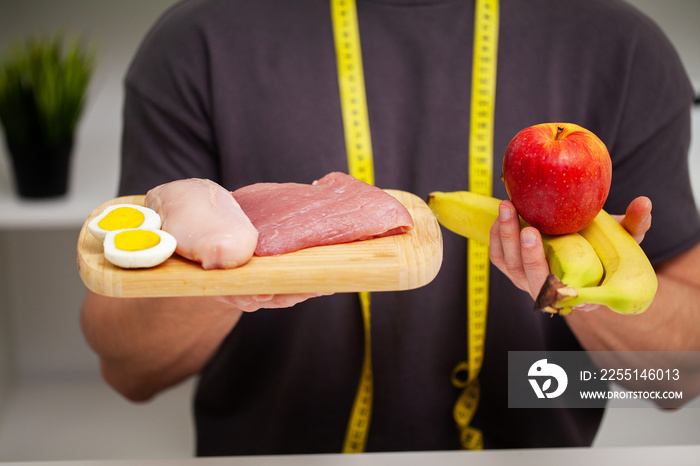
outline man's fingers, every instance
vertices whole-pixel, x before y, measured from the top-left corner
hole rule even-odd
[[[532,227],[524,227],[520,234],[521,248],[521,255],[522,265],[528,284],[528,288],[534,300],[536,299],[542,286],[550,272],[544,251],[541,236],[538,230]]]
[[[500,235],[500,222],[497,218],[490,230],[489,245],[489,256],[492,263],[500,270],[504,271],[504,264],[503,249],[501,244]]]
[[[281,294],[229,296],[223,296],[217,297],[218,300],[226,303],[244,312],[253,312],[263,308],[268,309],[291,307],[299,303],[311,298],[327,295],[323,293],[307,293],[303,294]]]
[[[499,217],[500,227],[499,232],[503,250],[504,265],[511,276],[517,280],[525,279],[522,261],[520,256],[521,252],[520,235],[520,225],[514,207],[508,202],[502,202],[499,208]]]
[[[528,280],[522,263],[520,239],[520,221],[514,207],[510,201],[502,201],[499,207],[499,216],[491,229],[489,250],[490,258],[496,267],[500,270],[519,288],[528,291]]]

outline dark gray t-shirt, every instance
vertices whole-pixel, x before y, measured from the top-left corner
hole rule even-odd
[[[311,182],[332,171],[347,171],[329,7],[327,0],[191,0],[175,6],[162,17],[145,39],[126,77],[121,194],[144,193],[156,184],[187,177],[211,178],[231,190],[256,182]],[[518,130],[533,124],[551,121],[574,122],[595,132],[608,146],[613,162],[613,183],[606,210],[619,214],[635,196],[648,195],[654,203],[654,223],[642,245],[655,263],[685,251],[700,239],[700,225],[687,171],[691,90],[678,57],[656,27],[644,16],[616,0],[502,0],[501,9],[494,147],[494,196],[507,198],[499,170],[505,147]],[[245,314],[201,376],[195,402],[198,455],[339,452],[359,377],[363,348],[362,319],[356,294],[339,294],[311,300],[291,308]],[[405,190],[424,197],[431,191],[465,190],[468,185],[468,146],[473,20],[473,1],[359,1],[358,10],[376,173],[376,186]],[[465,239],[446,231],[444,235],[444,263],[436,280],[421,289],[397,293],[375,293],[372,297],[372,330],[375,395],[368,451],[459,449],[451,410],[460,392],[449,383],[453,366],[466,357]],[[507,352],[521,350],[581,350],[563,319],[533,312],[533,300],[492,267],[485,358],[481,376],[482,394],[474,425],[484,430],[486,448],[590,446],[600,422],[602,409],[507,409]]]

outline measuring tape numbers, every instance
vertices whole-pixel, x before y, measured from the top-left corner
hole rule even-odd
[[[333,23],[340,96],[346,146],[347,159],[349,174],[369,184],[374,184],[373,156],[366,97],[359,31],[355,0],[331,0],[331,12]]]
[[[498,0],[477,0],[475,9],[471,104],[469,154],[469,191],[488,196],[492,196],[494,114],[495,110],[496,68],[498,44],[499,6]],[[463,449],[483,449],[483,436],[481,431],[469,425],[478,407],[480,392],[478,377],[483,361],[488,306],[489,274],[490,265],[488,244],[469,239],[467,243],[467,312],[468,326],[467,330],[468,360],[458,364],[453,372],[452,383],[463,390],[454,407],[453,415],[460,432],[460,442]]]
[[[331,13],[337,64],[340,98],[349,174],[369,184],[374,184],[373,156],[366,97],[359,30],[355,0],[331,0]],[[493,152],[493,128],[499,12],[498,0],[477,0],[475,10],[472,80],[469,170],[469,190],[490,196],[492,192]],[[488,300],[489,266],[488,245],[469,240],[467,257],[468,329],[468,361],[459,363],[452,373],[452,383],[463,390],[454,407],[454,419],[460,431],[460,442],[464,449],[483,449],[483,437],[480,431],[469,425],[478,405],[480,390],[478,375],[483,360]],[[365,345],[360,380],[351,412],[342,451],[346,453],[364,452],[371,419],[373,388],[371,354],[370,294],[362,291],[359,295],[363,317]]]

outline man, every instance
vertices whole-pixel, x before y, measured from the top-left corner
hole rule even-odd
[[[545,121],[571,121],[592,130],[607,144],[613,163],[613,181],[606,211],[627,214],[620,221],[642,245],[658,271],[659,289],[656,300],[645,314],[628,318],[601,307],[553,318],[532,312],[532,301],[548,272],[538,231],[519,230],[513,205],[506,200],[491,235],[492,267],[481,399],[473,424],[483,432],[485,448],[537,447],[591,445],[603,410],[508,410],[507,405],[507,351],[529,350],[697,350],[700,339],[700,222],[689,184],[687,169],[691,91],[680,62],[666,39],[650,21],[621,1],[502,1],[501,6],[494,144],[494,196],[506,199],[499,166],[507,143],[521,128]],[[231,190],[256,182],[310,182],[332,171],[347,171],[329,7],[326,1],[285,2],[277,0],[235,1],[186,1],[167,12],[146,38],[126,78],[121,194],[140,193],[175,178],[211,178]],[[99,355],[104,378],[129,399],[144,400],[190,376],[200,376],[195,403],[198,455],[340,452],[359,377],[363,344],[362,319],[356,294],[342,294],[305,300],[306,296],[258,296],[203,298],[114,299],[88,294],[81,318],[87,339]],[[473,1],[358,1],[358,13],[377,186],[418,193],[467,189]],[[460,392],[450,384],[450,372],[466,355],[465,240],[446,232],[443,267],[434,282],[416,291],[372,294],[374,402],[367,451],[454,449],[460,446],[451,410]],[[652,201],[655,221],[649,230]]]

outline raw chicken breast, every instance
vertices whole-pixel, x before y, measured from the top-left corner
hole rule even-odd
[[[413,218],[403,204],[381,189],[358,180],[344,173],[332,172],[311,185],[294,183],[258,183],[241,188],[233,192],[233,196],[258,230],[259,236],[255,256],[277,255],[319,245],[337,244],[406,232],[414,227]]]
[[[248,262],[254,254],[258,238],[258,232],[227,189],[210,180],[192,178],[170,182],[151,189],[146,196],[146,205],[159,213],[162,219],[162,229],[173,235],[178,241],[176,252],[185,258],[201,263],[204,269],[235,268]]]

